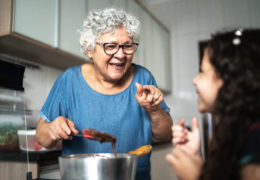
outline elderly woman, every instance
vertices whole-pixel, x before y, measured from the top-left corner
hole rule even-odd
[[[135,149],[143,145],[152,144],[152,137],[159,140],[167,140],[171,135],[171,128],[172,122],[167,105],[165,104],[163,94],[157,87],[155,79],[149,71],[143,67],[132,63],[133,56],[137,49],[139,40],[138,37],[139,21],[134,17],[121,10],[115,9],[93,10],[84,21],[81,31],[80,43],[82,51],[91,59],[91,62],[67,70],[56,81],[40,113],[41,117],[37,126],[37,139],[40,144],[48,148],[52,147],[62,140],[62,155],[81,153],[107,153],[112,152],[111,144],[107,143],[101,144],[96,141],[90,141],[83,138],[75,137],[73,139],[71,135],[81,133],[83,129],[93,128],[113,135],[117,137],[116,151],[120,153],[124,153]],[[150,180],[150,154],[138,159],[137,175],[135,179]]]

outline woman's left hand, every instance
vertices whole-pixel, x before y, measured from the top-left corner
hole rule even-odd
[[[137,91],[136,95],[136,99],[139,105],[143,107],[149,112],[157,111],[159,109],[160,105],[164,99],[163,93],[157,88],[155,86],[151,85],[146,85],[142,86],[140,83],[136,83]]]

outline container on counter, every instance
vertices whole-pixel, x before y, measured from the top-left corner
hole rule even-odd
[[[28,150],[29,151],[38,151],[45,150],[45,148],[43,146],[39,145],[37,141],[36,140],[35,136],[36,134],[36,130],[18,130],[19,144],[20,151],[21,150],[26,151]]]
[[[19,146],[20,150],[25,151],[33,152],[44,151],[53,151],[60,150],[61,148],[61,144],[59,143],[54,147],[50,149],[47,149],[42,146],[37,142],[36,137],[36,129],[32,129],[34,130],[18,130],[17,135],[18,133]]]

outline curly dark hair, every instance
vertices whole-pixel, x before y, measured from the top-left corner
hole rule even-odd
[[[201,173],[200,180],[221,180],[240,179],[240,155],[249,126],[258,119],[260,118],[260,33],[260,29],[249,29],[248,30],[238,31],[243,33],[236,35],[235,31],[214,34],[208,44],[207,49],[208,49],[210,61],[213,66],[218,77],[220,77],[223,81],[223,85],[220,89],[214,106],[214,119],[216,124],[214,130],[214,136]]]

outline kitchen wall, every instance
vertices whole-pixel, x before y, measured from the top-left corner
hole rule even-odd
[[[241,27],[260,27],[260,1],[258,0],[208,0],[138,0],[141,2],[150,10],[157,19],[168,28],[171,34],[171,58],[172,80],[172,94],[166,97],[168,103],[172,108],[176,120],[182,118],[187,119],[189,124],[192,116],[199,115],[196,110],[197,104],[196,100],[197,98],[192,82],[193,77],[195,77],[199,70],[199,59],[198,42],[210,38],[210,34],[220,30],[231,29]]]
[[[183,118],[187,120],[188,125],[190,125],[190,121],[193,116],[197,116],[201,120],[201,116],[197,111],[197,96],[194,88],[192,84],[192,80],[198,72],[199,68],[198,41],[208,39],[211,33],[224,28],[241,27],[260,27],[260,0],[250,0],[246,1],[242,0],[174,0],[176,1],[165,0],[160,3],[153,3],[149,4],[144,0],[140,0],[169,30],[171,34],[171,52],[172,94],[165,97],[167,103],[171,109],[171,113],[176,122]],[[61,71],[56,69],[41,65],[39,70],[35,69],[26,68],[24,81],[25,93],[25,97],[27,100],[27,107],[30,109],[35,109],[39,110],[43,104],[53,83]],[[154,147],[151,160],[152,164],[152,176],[153,180],[173,180],[176,178],[165,160],[165,155],[173,149],[170,143],[169,144]]]
[[[62,71],[51,67],[38,64],[39,68],[40,69],[27,67],[25,68],[24,79],[24,87],[25,91],[24,92],[24,96],[26,104],[26,108],[32,110],[40,110],[42,107],[48,95],[50,90],[56,79],[62,72]]]

